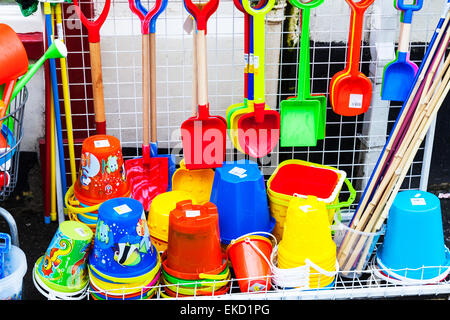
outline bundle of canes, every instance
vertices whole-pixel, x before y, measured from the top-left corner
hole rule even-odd
[[[450,17],[447,4],[446,10],[439,23],[417,76],[415,83],[390,135],[362,197],[351,223],[351,228],[357,231],[368,233],[375,232],[381,228],[388,215],[389,210],[418,151],[436,115],[443,103],[449,91],[450,70],[449,69],[450,60],[448,56],[440,69],[439,69],[449,43],[450,33],[448,29]],[[366,239],[357,237],[356,233],[348,232],[345,237],[338,253],[338,260],[342,270],[348,270],[355,264],[357,257],[366,257],[371,247],[366,245],[364,254],[359,255]],[[361,269],[364,262],[361,258],[356,269]]]

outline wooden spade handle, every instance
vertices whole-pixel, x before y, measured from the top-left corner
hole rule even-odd
[[[150,33],[150,101],[151,123],[151,142],[156,144],[157,140],[157,127],[156,96],[156,33]]]
[[[106,125],[105,112],[104,99],[103,86],[102,67],[101,60],[100,41],[95,43],[89,43],[90,53],[91,70],[92,84],[94,103],[94,107],[96,128],[96,134],[106,134]]]
[[[143,99],[142,103],[143,125],[143,145],[148,146],[150,141],[149,130],[150,115],[149,112],[149,103],[150,97],[149,92],[150,78],[149,59],[150,53],[149,42],[150,44],[149,34],[142,34],[142,91]]]

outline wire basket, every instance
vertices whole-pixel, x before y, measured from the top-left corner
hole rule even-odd
[[[23,136],[23,121],[24,109],[28,96],[28,90],[24,87],[10,104],[6,116],[0,119],[1,126],[0,127],[2,138],[0,149],[0,201],[4,201],[13,191],[17,183],[19,171],[19,166],[18,166],[20,150],[20,146]]]

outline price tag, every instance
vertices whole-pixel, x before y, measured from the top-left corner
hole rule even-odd
[[[189,15],[186,19],[183,25],[183,29],[187,32],[185,33],[191,34],[193,30],[193,27],[194,25],[192,16]]]
[[[359,94],[350,94],[349,103],[349,108],[359,109],[362,108],[363,104],[363,95]]]
[[[187,218],[188,217],[191,218],[191,217],[195,217],[200,216],[200,211],[198,210],[186,210],[185,214]]]
[[[94,144],[95,148],[99,148],[110,147],[110,145],[109,141],[105,139],[106,140],[100,140],[94,141]]]
[[[239,167],[235,167],[229,171],[229,173],[239,177],[239,178],[243,178],[247,176],[246,171],[245,169]]]
[[[83,237],[87,236],[87,235],[84,229],[80,228],[75,228],[75,232],[79,234],[79,235]]]
[[[254,56],[253,62],[254,64],[254,73],[257,74],[258,74],[259,64],[259,56]]]
[[[132,211],[130,207],[128,205],[124,204],[113,208],[116,212],[117,213],[120,215],[127,213]]]
[[[422,205],[426,205],[426,202],[424,198],[411,198],[411,203],[413,206]]]

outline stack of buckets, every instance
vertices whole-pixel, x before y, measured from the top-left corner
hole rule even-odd
[[[81,156],[79,176],[74,185],[70,187],[65,197],[66,206],[68,209],[70,219],[82,222],[90,227],[94,232],[97,224],[98,208],[105,200],[121,197],[129,197],[130,193],[130,187],[126,179],[126,175],[120,142],[117,138],[109,135],[95,135],[84,139],[82,146],[82,152]]]
[[[162,279],[165,297],[207,296],[224,294],[228,291],[230,283],[230,271],[228,267],[228,260],[221,249],[218,215],[216,206],[209,202],[202,205],[194,205],[190,199],[176,204],[176,208],[170,212],[169,219],[168,247],[162,256]]]
[[[91,297],[96,300],[133,300],[150,299],[155,293],[159,284],[161,260],[158,252],[151,242],[143,206],[139,201],[129,198],[116,198],[105,201],[100,207],[98,214],[97,229],[92,250],[90,252],[88,265]]]
[[[309,273],[309,288],[313,289],[326,287],[332,285],[335,279],[336,267],[336,245],[331,236],[328,214],[325,203],[317,200],[315,196],[308,196],[307,199],[303,199],[295,197],[290,201],[287,212],[282,238],[278,247],[278,256],[277,264],[279,269],[291,269],[310,264]],[[327,274],[322,274],[321,269],[326,271]],[[312,266],[319,266],[318,270]],[[326,275],[329,273],[334,275]]]
[[[156,196],[152,201],[149,212],[148,221],[148,226],[152,242],[159,252],[163,252],[167,249],[168,241],[169,213],[176,208],[176,203],[187,200],[191,200],[195,203],[194,199],[190,193],[180,190],[174,190],[168,192],[162,193]]]
[[[53,238],[44,255],[39,258],[34,265],[33,274],[33,279],[36,289],[45,296],[51,299],[80,299],[84,297],[87,290],[88,284],[87,259],[93,235],[92,230],[82,223],[75,221],[64,221],[59,226]]]
[[[267,192],[271,214],[275,218],[276,222],[273,232],[279,242],[282,238],[284,225],[288,206],[291,199],[297,197],[305,197],[309,195],[315,196],[318,200],[328,204],[338,205],[338,200],[339,193],[344,182],[350,187],[345,172],[332,167],[294,159],[282,162],[270,177],[267,183]],[[329,222],[333,223],[336,208],[331,208],[327,210],[328,214]]]

